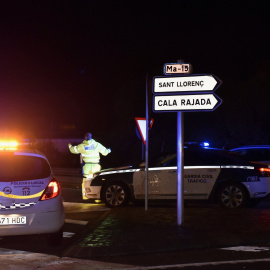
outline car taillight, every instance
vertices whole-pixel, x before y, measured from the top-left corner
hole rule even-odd
[[[56,197],[56,195],[57,197],[60,191],[60,188],[58,182],[56,180],[52,180],[48,185],[45,190],[43,194],[40,199],[41,201],[51,199]]]
[[[270,168],[259,168],[259,170],[261,174],[262,177],[270,177]]]

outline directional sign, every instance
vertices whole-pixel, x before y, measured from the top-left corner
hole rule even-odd
[[[185,76],[179,76],[175,77],[173,76],[167,77],[169,76],[163,77],[154,77],[153,82],[153,93],[186,92],[195,92],[193,91],[200,92],[212,92],[216,90],[219,86],[221,83],[219,79],[218,79],[213,75],[187,75]]]
[[[164,75],[181,74],[189,74],[191,70],[191,65],[189,64],[180,64],[170,63],[172,64],[166,63],[163,67],[163,71]]]
[[[182,95],[155,95],[153,101],[153,111],[156,112],[164,112],[183,111],[187,112],[188,111],[211,111],[217,108],[221,103],[222,102],[220,98],[214,94],[204,94],[188,95],[184,95],[180,94]]]

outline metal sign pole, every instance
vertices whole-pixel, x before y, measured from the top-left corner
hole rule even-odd
[[[184,169],[183,162],[184,158],[183,151],[184,146],[183,145],[183,132],[184,129],[183,124],[183,113],[181,112],[177,112],[177,225],[181,225],[183,221],[184,211],[184,201],[183,196],[184,190],[183,177],[183,173]]]
[[[148,209],[148,155],[149,137],[149,120],[148,103],[148,73],[146,76],[146,137],[145,154],[145,211],[149,210]]]
[[[184,198],[183,200],[184,189],[183,176],[184,168],[183,164],[184,158],[183,152],[184,147],[183,143],[184,139],[183,132],[184,128],[183,121],[183,113],[181,112],[177,112],[177,224],[180,225],[182,224],[184,216]],[[183,62],[182,60],[178,60],[177,63],[182,64]]]

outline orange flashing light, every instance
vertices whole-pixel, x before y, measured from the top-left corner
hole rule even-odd
[[[0,141],[0,151],[6,150],[10,150],[12,151],[17,150],[18,146],[19,145],[17,141]]]
[[[270,168],[260,168],[259,170],[262,172],[270,172]]]

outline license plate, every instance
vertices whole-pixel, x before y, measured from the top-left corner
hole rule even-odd
[[[6,217],[0,216],[0,226],[3,225],[11,225],[22,224],[26,224],[26,216],[4,216]]]

